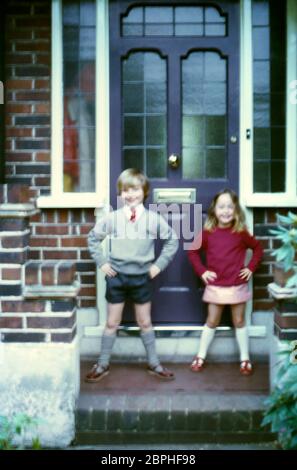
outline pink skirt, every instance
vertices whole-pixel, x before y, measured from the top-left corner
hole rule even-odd
[[[246,283],[240,285],[223,287],[221,286],[207,285],[204,292],[202,299],[204,302],[216,304],[235,304],[244,303],[249,300],[250,300],[252,296],[248,289],[248,285]]]

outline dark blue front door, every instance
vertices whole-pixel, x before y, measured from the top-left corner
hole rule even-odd
[[[115,184],[117,176],[124,168],[136,167],[144,171],[150,179],[152,191],[148,202],[195,202],[201,204],[205,213],[214,194],[226,186],[238,191],[239,111],[239,6],[237,2],[180,2],[165,1],[157,3],[152,1],[138,3],[115,0],[110,2],[110,48],[111,138],[110,142],[111,156],[111,202],[115,205]],[[205,313],[201,300],[203,287],[193,274],[181,241],[179,252],[169,269],[155,281],[155,291],[153,319],[155,324],[203,324]],[[182,219],[182,215],[176,213],[173,217]],[[133,320],[127,313],[126,322]]]

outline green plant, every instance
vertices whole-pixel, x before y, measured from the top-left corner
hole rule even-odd
[[[297,264],[296,260],[297,244],[297,215],[289,211],[286,217],[277,213],[277,218],[278,224],[277,229],[271,230],[270,231],[271,234],[275,235],[277,239],[281,241],[281,246],[275,250],[272,254],[277,257],[275,261],[282,262],[284,269],[287,273],[291,268],[294,272],[290,277],[287,282],[286,287],[292,287],[297,285]]]
[[[291,346],[278,353],[283,356],[276,378],[277,384],[269,397],[265,402],[267,408],[264,413],[264,418],[262,422],[262,426],[269,424],[271,425],[271,431],[278,433],[278,441],[282,449],[287,450],[297,450],[297,366],[296,353],[297,341],[292,341]]]
[[[7,450],[24,449],[24,441],[25,433],[29,431],[37,426],[40,421],[25,414],[21,413],[10,418],[0,415],[0,450]],[[41,448],[40,442],[38,437],[32,438],[31,447],[34,450],[40,450]],[[17,446],[15,443],[17,440],[19,443]]]

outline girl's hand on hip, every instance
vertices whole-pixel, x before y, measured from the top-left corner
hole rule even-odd
[[[252,275],[252,271],[248,268],[245,268],[241,270],[239,274],[239,277],[244,280],[248,281],[250,279]]]
[[[216,281],[217,275],[215,272],[211,271],[205,271],[201,277],[205,284],[208,284],[208,282]]]
[[[109,277],[115,277],[117,274],[117,272],[113,270],[113,269],[110,264],[111,263],[105,263],[99,268]]]
[[[149,277],[152,279],[157,276],[160,272],[161,271],[159,267],[157,265],[153,264],[152,264],[149,270]]]

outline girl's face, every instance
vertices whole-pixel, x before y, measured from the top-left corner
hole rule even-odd
[[[121,197],[123,200],[125,205],[128,205],[131,209],[131,207],[135,207],[140,204],[143,203],[144,197],[144,192],[142,186],[140,185],[141,184],[133,186],[124,188],[121,192]]]
[[[235,206],[231,198],[230,194],[226,193],[219,196],[216,203],[214,212],[218,222],[218,227],[223,228],[227,228],[231,226],[234,220],[235,210]]]

